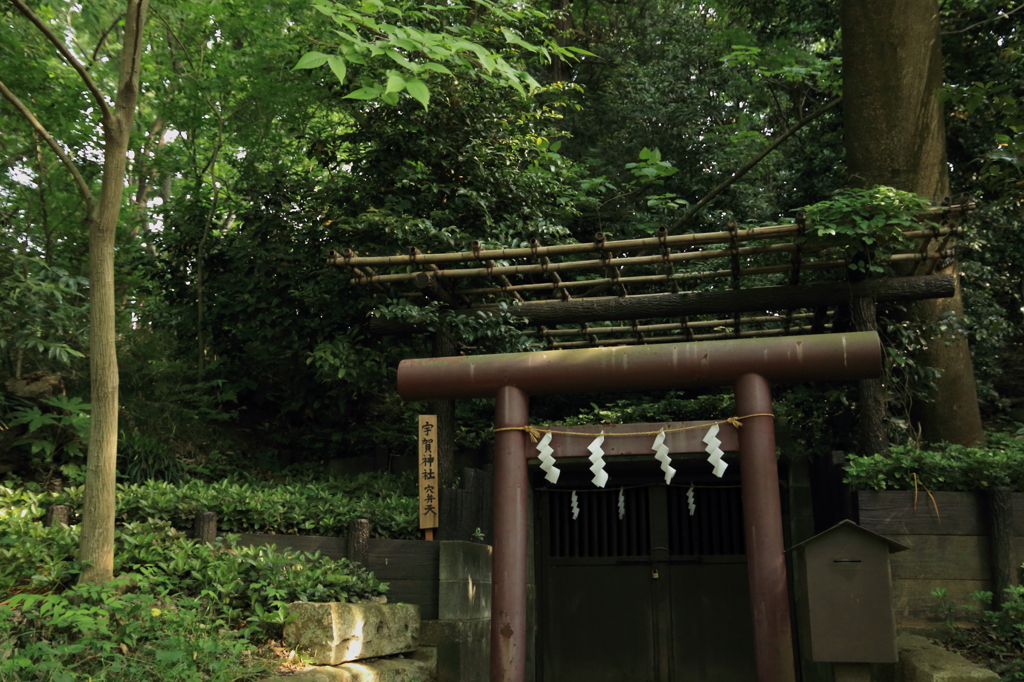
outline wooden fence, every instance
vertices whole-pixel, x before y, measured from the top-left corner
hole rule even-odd
[[[894,606],[897,622],[943,621],[939,600],[932,592],[937,588],[945,589],[949,603],[959,605],[974,604],[969,595],[978,590],[993,591],[998,582],[1008,579],[1011,584],[1018,584],[1018,568],[1024,560],[1024,493],[1007,494],[1009,508],[1004,511],[1006,518],[1000,521],[1000,512],[992,513],[991,495],[968,493],[933,493],[931,497],[923,490],[916,494],[911,491],[862,491],[858,493],[859,517],[861,526],[908,546],[910,550],[891,555]]]

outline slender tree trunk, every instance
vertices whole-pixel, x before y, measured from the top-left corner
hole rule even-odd
[[[210,228],[209,222],[204,226],[204,232],[196,249],[196,259],[195,278],[197,314],[197,382],[203,382],[205,371],[205,351],[204,316],[205,312],[204,281],[205,246]]]
[[[35,147],[37,168],[37,189],[40,205],[40,224],[44,233],[44,260],[47,265],[52,265],[52,235],[48,218],[46,188],[48,181],[46,167],[42,153],[42,144],[41,137],[37,131],[34,136],[36,141]]]
[[[844,122],[847,162],[851,184],[866,187],[886,185],[917,193],[937,203],[949,193],[943,112],[938,96],[943,81],[937,0],[842,0]],[[933,339],[922,362],[943,371],[933,402],[914,407],[925,440],[975,444],[983,434],[970,355],[966,339]],[[916,302],[909,307],[915,323],[930,330],[945,312],[963,313],[959,286],[953,299]],[[954,262],[941,271],[957,275],[959,270]]]
[[[116,350],[114,271],[115,234],[123,195],[127,153],[138,94],[139,72],[143,44],[142,37],[148,0],[128,0],[117,96],[113,112],[104,117],[103,124],[105,146],[103,176],[99,200],[89,220],[90,270],[90,358],[92,410],[79,556],[85,566],[81,578],[82,582],[103,582],[113,578],[113,559],[117,436],[118,432],[118,368]]]
[[[0,94],[18,109],[61,161],[71,175],[87,207],[85,224],[89,234],[91,417],[79,552],[83,567],[82,582],[105,582],[113,578],[116,462],[118,423],[118,372],[116,344],[114,281],[114,254],[116,230],[123,196],[128,147],[138,96],[144,27],[148,0],[127,0],[123,32],[124,36],[116,97],[113,109],[86,69],[68,49],[61,38],[21,0],[10,0],[11,4],[43,34],[61,54],[65,62],[78,73],[100,113],[104,142],[104,165],[99,201],[95,202],[90,188],[71,158],[22,102],[0,81]]]

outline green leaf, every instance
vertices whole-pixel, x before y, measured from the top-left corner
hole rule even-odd
[[[523,40],[522,38],[506,28],[502,28],[501,32],[508,43],[518,45],[530,51],[536,51],[537,47]]]
[[[440,64],[432,62],[428,62],[420,66],[423,69],[445,74],[448,75],[452,75],[452,72],[446,67]]]
[[[414,72],[419,70],[421,66],[410,61],[394,49],[388,49],[383,52],[398,64]]]
[[[421,80],[414,78],[406,81],[405,86],[408,93],[423,105],[425,110],[427,110],[430,96],[429,90],[426,84]]]
[[[349,98],[353,99],[366,100],[376,99],[382,95],[384,91],[375,86],[369,86],[360,88],[344,96],[344,98]]]
[[[344,83],[347,75],[347,68],[345,58],[338,56],[329,56],[327,62],[330,68],[341,83]]]
[[[388,79],[385,94],[398,93],[406,87],[406,80],[397,72],[392,70],[388,72]]]
[[[316,51],[312,51],[304,54],[293,68],[293,70],[302,69],[310,69],[319,67],[328,62],[329,56],[323,53]]]

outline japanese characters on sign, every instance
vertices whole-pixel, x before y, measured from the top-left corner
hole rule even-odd
[[[436,454],[437,415],[419,415],[418,434],[419,506],[420,529],[438,528],[438,488]]]

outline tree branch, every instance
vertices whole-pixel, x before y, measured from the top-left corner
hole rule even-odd
[[[90,59],[94,62],[97,61],[99,52],[102,48],[108,35],[124,16],[124,11],[118,15],[107,29],[103,31],[98,40],[95,48]]]
[[[64,59],[79,75],[92,95],[104,119],[111,117],[112,113],[102,94],[84,67],[74,56],[55,33],[21,0],[10,0],[17,10],[33,23],[56,48]]]
[[[791,137],[806,124],[819,117],[842,102],[841,96],[832,100],[800,120],[788,129],[773,139],[771,144],[701,199],[688,210],[683,216],[670,226],[669,231],[674,232],[690,220],[700,210],[741,178],[769,154]]]
[[[962,29],[949,31],[944,31],[939,34],[941,35],[950,35],[962,33],[992,22],[1002,19],[1006,19],[1016,12],[1024,8],[1024,4],[1017,7],[1007,12],[1003,11],[999,11],[996,16],[970,25]]]
[[[134,116],[139,89],[143,43],[143,31],[149,0],[130,0],[126,13],[125,36],[123,47],[118,89],[115,99],[115,112],[129,128]]]
[[[25,105],[0,80],[0,94],[12,104],[28,121],[32,127],[43,139],[59,158],[72,176],[89,212],[91,212],[94,204],[94,199],[88,185],[71,159]]]

